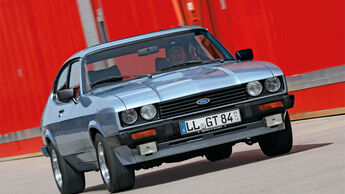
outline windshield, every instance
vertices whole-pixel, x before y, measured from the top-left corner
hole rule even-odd
[[[219,43],[212,39],[212,37],[208,32],[193,31],[180,34],[176,34],[169,36],[146,40],[132,44],[103,51],[87,56],[85,60],[85,66],[86,86],[94,86],[100,83],[105,83],[107,79],[110,82],[119,82],[140,77],[139,75],[152,73],[176,69],[170,67],[180,67],[179,64],[198,61],[211,61],[215,59],[231,59],[232,57]],[[218,45],[219,49],[214,45]]]

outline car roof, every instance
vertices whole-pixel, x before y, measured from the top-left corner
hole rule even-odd
[[[204,28],[199,26],[180,26],[182,27],[177,27],[169,29],[158,31],[148,33],[120,39],[113,41],[92,46],[76,53],[67,60],[68,61],[72,59],[83,57],[88,54],[91,53],[101,50],[108,47],[111,47],[127,43],[132,42],[138,41],[158,36],[162,36],[177,33],[186,31],[199,30],[203,29],[204,30],[208,30]]]

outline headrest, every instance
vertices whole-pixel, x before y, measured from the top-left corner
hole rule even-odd
[[[116,65],[112,66],[112,67],[96,71],[88,71],[88,76],[91,83],[94,83],[100,80],[104,79],[108,77],[121,76],[121,74],[117,66]]]
[[[170,64],[169,63],[166,59],[167,58],[156,58],[155,60],[155,64],[156,72],[160,71],[165,68],[169,67]]]

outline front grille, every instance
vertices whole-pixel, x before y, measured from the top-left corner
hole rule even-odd
[[[172,117],[178,115],[190,113],[206,109],[224,105],[233,103],[241,101],[248,99],[248,96],[245,89],[245,85],[241,85],[232,87],[219,89],[202,93],[181,98],[163,102],[159,104],[160,114],[161,118],[167,118]],[[199,105],[195,102],[202,98],[209,98],[210,102],[204,105]]]

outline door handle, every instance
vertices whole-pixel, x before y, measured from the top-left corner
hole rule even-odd
[[[63,108],[62,110],[59,110],[59,113],[58,117],[61,117],[64,112]]]

